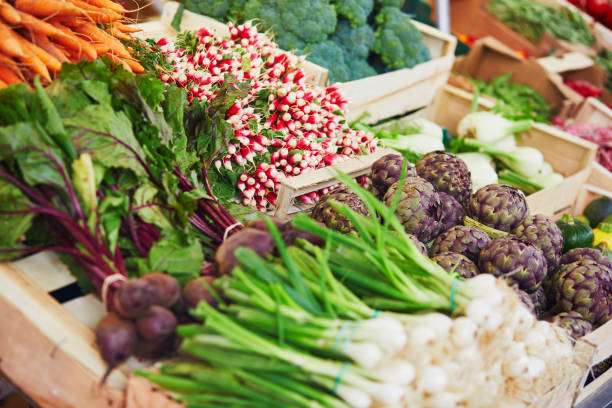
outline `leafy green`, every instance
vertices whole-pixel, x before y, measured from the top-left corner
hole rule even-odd
[[[151,184],[147,183],[141,185],[134,193],[133,198],[133,208],[141,219],[144,221],[155,225],[162,229],[172,228],[172,226],[170,222],[159,206],[154,200],[160,191]]]
[[[174,229],[167,229],[163,231],[163,235],[160,240],[155,243],[149,252],[148,257],[149,266],[151,271],[166,271],[184,282],[199,275],[204,262],[202,245],[196,240],[188,237]]]
[[[35,214],[6,213],[4,212],[21,211],[26,210],[30,204],[26,196],[16,187],[3,178],[0,178],[0,248],[13,247],[21,241],[32,224],[32,220]],[[14,253],[0,251],[0,260],[5,260],[9,259],[15,255]]]
[[[608,78],[605,86],[608,91],[612,92],[612,50],[603,50],[601,54],[593,57],[594,61],[602,68],[608,72]]]

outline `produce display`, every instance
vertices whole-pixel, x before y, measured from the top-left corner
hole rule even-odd
[[[569,133],[589,141],[595,143],[599,146],[596,158],[598,163],[610,171],[612,171],[612,128],[589,123],[576,123],[561,126],[563,130]]]
[[[273,1],[269,0],[188,0],[184,2],[186,9],[225,21],[239,22],[256,21],[261,23],[262,30],[271,31],[275,40],[281,49],[294,51],[300,55],[306,55],[308,60],[328,69],[330,82],[345,82],[404,68],[410,68],[431,58],[429,50],[422,42],[422,34],[412,23],[410,16],[400,10],[404,1],[362,0],[358,1],[336,0],[313,0],[306,3],[295,0]]]
[[[596,20],[604,24],[607,28],[612,29],[612,6],[608,0],[568,0],[568,2],[574,5],[583,11],[587,13]]]
[[[600,55],[593,56],[594,61],[601,67],[607,71],[609,75],[606,84],[606,89],[612,93],[612,77],[610,76],[612,72],[612,50],[603,50]]]
[[[491,0],[487,6],[489,11],[510,27],[532,42],[537,43],[545,32],[560,40],[591,46],[596,41],[582,16],[566,7],[561,7],[528,0]]]
[[[110,0],[76,0],[64,1],[52,0],[41,2],[22,0],[4,1],[0,4],[0,28],[3,38],[0,48],[0,89],[11,84],[33,81],[37,74],[44,83],[49,83],[60,70],[63,62],[76,62],[84,58],[92,60],[103,55],[130,70],[141,73],[145,68],[132,56],[122,41],[131,38],[126,34],[139,30],[127,26],[123,17],[126,11],[121,5]]]
[[[119,375],[139,375],[126,383],[126,394],[142,392],[191,408],[212,407],[396,408],[529,407],[561,392],[574,398],[588,369],[595,387],[610,364],[606,349],[593,350],[612,321],[612,198],[598,197],[577,214],[583,195],[566,215],[534,214],[526,196],[542,189],[554,190],[563,179],[544,159],[556,156],[522,144],[521,134],[549,119],[550,107],[533,89],[509,83],[508,74],[476,85],[470,112],[459,120],[454,134],[417,114],[370,124],[346,120],[349,103],[337,85],[310,85],[301,64],[307,58],[331,69],[331,81],[344,81],[413,66],[429,56],[401,1],[291,0],[190,0],[181,5],[172,26],[178,28],[183,6],[228,21],[225,37],[206,27],[164,36],[133,38],[127,9],[109,0],[0,1],[0,26],[6,37],[0,52],[0,156],[0,277],[11,285],[28,267],[29,258],[13,267],[7,264],[41,252],[54,252],[79,283],[42,296],[46,307],[58,306],[47,302],[59,292],[75,291],[74,300],[93,302],[105,312],[89,326],[61,333],[70,343],[88,345],[72,355],[43,329],[36,340],[48,340],[62,357],[48,360],[63,369],[64,360],[77,360],[93,346],[87,357],[96,388],[114,387],[107,400],[97,391],[82,396],[115,407]],[[589,44],[582,22],[567,11],[520,0],[492,0],[489,7],[517,27],[528,27],[534,40],[546,30],[566,40]],[[566,126],[562,129],[599,144],[598,161],[611,170],[610,129],[583,124]],[[298,213],[282,218],[272,217],[284,178],[300,176],[311,184],[295,191]],[[22,318],[15,313],[0,346],[4,374],[31,349],[10,339]],[[6,296],[6,285],[0,285],[0,299],[20,313],[24,304],[35,310],[38,275],[27,273],[25,296]],[[477,111],[479,93],[492,95],[501,102],[491,111]],[[48,379],[60,407],[72,384]],[[28,313],[28,329],[47,318]],[[553,19],[532,25],[534,12]],[[364,158],[380,147],[394,151]],[[32,389],[16,381],[16,386],[26,394]],[[59,326],[74,316],[57,316]],[[344,161],[340,167],[315,171]],[[567,19],[577,25],[567,32]]]

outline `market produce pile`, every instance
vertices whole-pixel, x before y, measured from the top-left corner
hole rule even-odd
[[[252,406],[347,407],[394,406],[453,407],[521,406],[527,404],[575,368],[571,361],[571,345],[557,326],[537,321],[508,286],[486,274],[464,281],[447,272],[424,256],[404,229],[400,212],[403,199],[399,193],[390,208],[343,175],[341,179],[370,211],[367,216],[352,210],[345,202],[329,202],[334,211],[351,221],[359,234],[347,235],[324,228],[304,214],[298,215],[291,224],[320,238],[316,245],[301,239],[293,246],[284,246],[280,232],[287,223],[264,221],[273,239],[265,257],[256,255],[249,247],[236,249],[239,266],[216,280],[218,310],[202,301],[192,313],[202,324],[183,325],[177,330],[183,338],[182,350],[197,360],[162,365],[160,373],[138,372],[157,384],[179,393],[179,399],[189,404],[232,402]],[[398,191],[405,191],[404,176],[407,172],[405,167],[396,185]],[[256,229],[247,227],[231,239],[250,234]]]
[[[217,169],[223,170],[226,191],[220,198],[231,198],[237,190],[241,194],[243,204],[262,210],[273,207],[279,190],[281,176],[297,176],[307,169],[331,165],[354,155],[372,153],[376,148],[376,141],[369,132],[352,130],[348,125],[344,117],[348,103],[335,86],[328,86],[324,88],[306,83],[302,69],[298,67],[300,58],[281,50],[249,23],[237,26],[229,23],[230,38],[222,38],[203,28],[196,33],[188,32],[181,34],[174,43],[164,39],[158,41],[161,51],[172,67],[172,71],[161,75],[162,80],[187,89],[189,100],[198,99],[205,102],[215,101],[219,88],[225,83],[227,74],[246,90],[226,111],[226,120],[233,134],[215,162]],[[302,202],[310,203],[318,199],[320,193],[314,192],[301,197]]]
[[[596,158],[598,163],[610,171],[612,171],[612,128],[590,123],[573,123],[571,124],[563,125],[562,129],[569,133],[594,143],[598,144],[598,150]]]
[[[591,46],[596,41],[584,19],[580,14],[567,8],[528,0],[492,0],[487,7],[490,12],[510,27],[532,42],[537,43],[545,32],[560,40]]]
[[[3,38],[0,47],[0,88],[16,83],[32,81],[38,74],[44,83],[49,83],[61,69],[62,62],[77,62],[83,59],[92,60],[100,56],[105,55],[115,62],[134,72],[144,72],[143,67],[131,54],[121,41],[132,38],[126,33],[140,31],[126,25],[123,15],[127,12],[121,5],[110,0],[76,0],[64,1],[52,0],[38,1],[17,0],[0,3],[0,32]]]
[[[306,2],[295,0],[189,0],[184,2],[186,9],[224,21],[242,23],[251,20],[260,21],[262,30],[270,31],[281,49],[294,51],[299,55],[307,55],[308,60],[328,69],[330,82],[345,82],[403,68],[410,68],[431,58],[429,50],[422,42],[422,33],[413,25],[409,16],[401,11],[404,1],[362,0],[357,1],[337,0],[313,0]]]

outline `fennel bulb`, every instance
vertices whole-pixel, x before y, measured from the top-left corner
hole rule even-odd
[[[472,181],[473,191],[475,191],[487,185],[498,183],[498,176],[494,167],[492,158],[484,153],[471,152],[469,153],[463,153],[457,154],[466,164],[470,172]]]
[[[531,121],[528,120],[515,122],[509,120],[498,114],[484,111],[470,113],[462,118],[457,127],[457,133],[459,138],[472,137],[487,143],[494,143],[509,135],[525,131],[531,129]]]
[[[412,135],[399,135],[394,139],[380,139],[380,143],[384,146],[400,151],[404,151],[408,150],[418,154],[424,154],[440,150],[444,151],[444,146],[441,139],[439,139],[435,136],[427,134],[416,134]]]

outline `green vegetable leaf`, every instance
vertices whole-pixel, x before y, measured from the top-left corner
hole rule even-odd
[[[34,215],[30,213],[24,214],[10,214],[5,212],[26,210],[30,203],[26,196],[20,190],[7,180],[0,178],[0,247],[14,247],[24,238],[25,234],[31,226]],[[0,260],[6,260],[13,257],[18,253],[12,252],[4,252],[0,251]]]
[[[182,31],[181,30],[181,24],[185,7],[183,3],[180,3],[174,16],[171,23],[171,27],[175,29],[178,32]]]
[[[158,189],[148,183],[139,187],[135,192],[133,196],[133,209],[143,221],[153,224],[161,228],[161,229],[172,228],[172,225],[161,209],[154,200],[158,193]]]
[[[150,271],[164,271],[174,276],[182,282],[187,281],[194,277],[198,276],[204,264],[204,258],[202,248],[199,241],[187,236],[181,232],[175,229],[162,230],[162,238],[153,245],[148,255]]]

